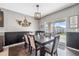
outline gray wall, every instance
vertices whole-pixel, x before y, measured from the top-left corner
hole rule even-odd
[[[69,8],[66,8],[58,12],[53,14],[52,12],[50,15],[49,15],[41,19],[41,21],[48,20],[46,21],[57,19],[59,19],[71,16],[78,15],[79,15],[79,4],[78,4],[76,5],[75,5]]]
[[[0,32],[9,32],[22,31],[34,31],[38,30],[38,21],[36,20],[34,20],[34,18],[27,15],[22,14],[15,12],[5,9],[1,9],[4,13],[4,27],[0,27]],[[31,25],[29,27],[25,27],[19,26],[17,22],[16,23],[16,19],[24,19],[25,16],[27,20],[27,21],[31,22]]]
[[[63,20],[63,19],[66,19],[66,22],[67,22],[67,26],[69,26],[68,24],[69,24],[68,22],[70,22],[68,20],[70,16],[75,16],[75,15],[79,15],[79,4],[78,5],[73,6],[69,8],[66,8],[66,9],[60,11],[53,14],[53,13],[41,19],[40,26],[41,26],[41,24],[43,24],[44,22],[53,22],[57,20],[60,20],[61,19]],[[70,33],[73,33],[73,39],[72,39],[72,36],[70,36],[67,34],[67,46],[77,49],[79,49],[79,46],[78,47],[79,39],[78,39],[79,38],[77,33],[79,33],[79,31],[77,31],[78,32],[72,31],[71,29],[66,28],[67,33],[70,32]],[[74,33],[76,33],[76,34],[74,34]],[[79,20],[79,17],[78,20]],[[77,35],[75,36],[75,35]],[[74,38],[76,38],[74,39]],[[68,30],[67,29],[68,29]],[[70,34],[71,35],[71,34]],[[76,36],[77,36],[77,37]],[[76,40],[75,40],[76,39]]]
[[[68,20],[68,19],[70,16],[79,15],[79,4],[75,4],[77,5],[74,5],[68,8],[66,8],[62,10],[58,11],[54,13],[52,13],[49,15],[45,17],[44,17],[41,19],[39,27],[41,27],[41,24],[44,24],[44,22],[54,22],[54,21],[62,19],[63,20],[64,19]],[[67,26],[68,26],[68,25],[67,24]]]

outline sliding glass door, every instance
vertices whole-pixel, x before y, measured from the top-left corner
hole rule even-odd
[[[49,23],[52,25],[50,25],[51,27],[51,31],[50,29],[51,33],[55,34],[59,34],[60,36],[59,44],[59,48],[65,50],[66,42],[66,23],[65,19],[61,20],[60,18],[60,20],[53,22]]]
[[[59,21],[54,23],[54,32],[60,34],[60,42],[66,43],[66,33],[65,35],[66,31],[65,32],[66,28],[66,21],[65,20],[63,21]]]

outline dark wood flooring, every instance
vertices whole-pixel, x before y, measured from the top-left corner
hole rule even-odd
[[[35,54],[34,53],[30,54],[31,53],[27,51],[29,50],[25,49],[24,45],[17,45],[19,46],[10,47],[9,50],[9,56],[34,56]],[[76,52],[69,49],[67,49],[66,54],[66,56],[79,56],[79,52]],[[60,55],[58,56],[63,56],[61,54],[63,53],[60,51],[58,51],[58,54],[60,52]],[[39,53],[38,56],[40,55]],[[62,51],[63,51],[63,50],[62,49]],[[39,51],[38,50],[38,52],[39,52]],[[48,56],[48,55],[47,54],[47,56]]]
[[[10,47],[9,50],[9,56],[30,56],[31,54],[27,51],[28,50],[24,48],[24,45],[17,45],[19,46]]]

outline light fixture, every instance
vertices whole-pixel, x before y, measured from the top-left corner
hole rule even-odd
[[[23,27],[29,27],[31,23],[32,22],[28,22],[26,18],[26,16],[24,20],[16,20],[19,25]]]
[[[34,19],[39,20],[41,19],[41,13],[39,11],[39,5],[36,5],[37,10],[34,14]]]

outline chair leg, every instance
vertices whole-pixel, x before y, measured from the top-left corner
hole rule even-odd
[[[55,56],[55,53],[52,53],[51,56]]]
[[[27,44],[25,42],[24,46],[26,50],[27,47]]]
[[[29,46],[29,51],[31,55],[32,52],[32,48],[33,47]]]
[[[37,50],[35,50],[35,56],[37,56]]]
[[[58,56],[57,49],[56,52],[54,53],[57,57]]]
[[[32,47],[30,45],[30,53],[32,53]]]
[[[29,53],[31,49],[30,46],[31,45],[28,45],[28,49]]]
[[[52,56],[53,56],[52,52],[51,55]]]
[[[56,52],[56,56],[58,56],[57,50]]]

